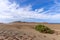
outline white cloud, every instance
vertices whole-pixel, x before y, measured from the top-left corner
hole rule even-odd
[[[36,12],[43,12],[44,10],[44,8],[40,8],[42,9],[35,9]]]
[[[8,0],[1,0],[0,3],[0,17],[1,21],[5,19],[5,21],[9,19],[13,19],[9,21],[11,21],[16,19],[19,20],[20,19],[21,20],[29,18],[33,18],[38,19],[43,18],[43,19],[47,17],[42,15],[44,14],[36,14],[39,12],[31,11],[31,5],[27,6],[22,8],[23,7],[19,7],[20,6],[15,3],[11,4]],[[16,9],[18,7],[20,8]]]
[[[44,11],[44,8],[41,8],[41,9],[36,9],[35,11],[32,11],[31,5],[29,5],[25,7],[20,7],[18,4],[15,3],[15,2],[12,4],[8,0],[0,0],[0,22],[12,22],[12,21],[16,21],[17,20],[18,21],[18,20],[26,20],[30,18],[34,18],[34,19],[43,19],[43,20],[47,20],[48,21],[48,20],[60,20],[59,18],[60,18],[60,14],[50,15],[50,14],[44,14],[44,12],[42,12],[42,11]],[[47,12],[50,13],[50,11]],[[41,11],[42,13],[40,13]],[[45,13],[47,13],[46,11]],[[51,13],[52,13],[52,12]],[[8,21],[7,21],[8,20]]]

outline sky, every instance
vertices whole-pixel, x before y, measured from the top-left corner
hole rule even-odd
[[[55,23],[60,23],[60,0],[0,0],[0,22],[3,23],[7,23],[17,21],[30,22],[42,22]]]

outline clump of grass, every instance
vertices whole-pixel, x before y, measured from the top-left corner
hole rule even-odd
[[[54,32],[54,30],[52,30],[49,28],[43,25],[36,25],[35,29],[40,32],[45,33],[53,34]]]

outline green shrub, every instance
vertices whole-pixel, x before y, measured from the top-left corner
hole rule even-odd
[[[36,30],[40,32],[45,33],[53,34],[54,32],[54,30],[52,30],[49,28],[43,25],[37,25],[35,28]]]

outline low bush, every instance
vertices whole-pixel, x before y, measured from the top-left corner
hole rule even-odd
[[[35,29],[40,32],[45,33],[53,34],[54,32],[54,30],[52,30],[49,28],[43,25],[36,25]]]

